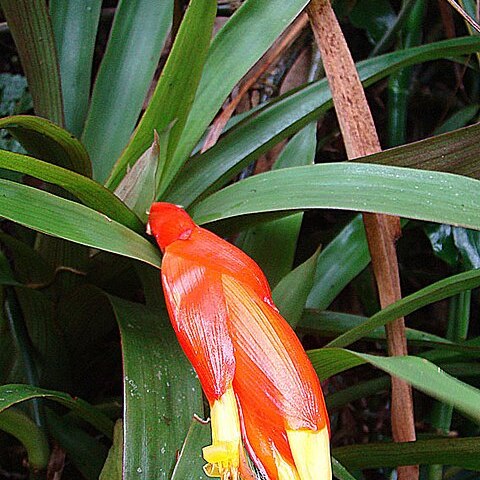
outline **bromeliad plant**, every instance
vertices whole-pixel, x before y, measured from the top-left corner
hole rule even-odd
[[[6,116],[0,123],[26,149],[26,154],[0,151],[1,278],[3,311],[0,317],[0,429],[17,438],[26,450],[32,477],[55,476],[65,466],[63,478],[203,479],[202,447],[212,475],[226,475],[238,465],[245,477],[277,478],[309,478],[299,466],[308,463],[313,443],[297,437],[319,438],[281,403],[271,400],[312,389],[318,407],[311,424],[324,433],[327,422],[317,380],[273,304],[296,331],[334,338],[326,347],[307,352],[320,381],[367,363],[438,399],[438,415],[428,420],[442,431],[449,431],[452,408],[467,418],[460,427],[461,438],[431,438],[400,446],[388,441],[339,447],[339,419],[333,414],[333,474],[342,480],[362,477],[361,469],[427,464],[429,480],[442,479],[444,464],[463,470],[480,470],[479,449],[480,395],[477,385],[478,338],[467,338],[469,298],[466,292],[480,285],[477,233],[480,228],[478,185],[478,124],[351,162],[314,163],[316,150],[337,134],[334,129],[317,142],[316,121],[329,112],[332,99],[326,79],[314,79],[231,119],[214,145],[202,153],[205,135],[228,96],[245,76],[264,71],[277,47],[269,48],[306,8],[307,0],[246,0],[235,12],[230,3],[192,0],[184,12],[174,1],[118,1],[106,49],[91,86],[96,31],[104,32],[106,12],[99,1],[42,0],[0,0],[1,6],[17,48],[33,100],[35,115]],[[296,254],[309,239],[300,231],[304,211],[319,209],[381,213],[410,219],[413,226],[429,222],[428,239],[453,270],[382,310],[368,312],[369,318],[323,311],[369,264],[369,252],[360,217],[337,219],[337,231],[314,256],[292,270]],[[389,22],[374,22],[366,1],[342,13],[372,41],[372,57],[355,65],[365,86],[389,76],[391,83],[411,78],[411,65],[448,58],[458,60],[479,50],[480,39],[475,35],[422,44],[410,38],[395,50],[393,33],[421,28],[422,2],[407,2],[399,13],[386,0],[381,3]],[[156,200],[183,205],[197,224],[205,224],[223,236],[236,233],[236,243],[256,260],[272,285],[272,302],[262,274],[253,266],[254,277],[239,275],[221,255],[234,250],[215,236],[215,261],[207,255],[192,259],[191,269],[211,277],[207,295],[187,292],[188,284],[177,283],[187,251],[154,224],[170,217],[162,214],[149,223],[166,251],[163,274],[167,292],[165,305],[158,276],[162,256],[145,234],[148,207]],[[344,348],[359,340],[384,342],[383,326],[434,302],[453,297],[446,338],[407,328],[406,336],[418,349],[415,356],[389,357],[381,345],[374,355]],[[246,321],[227,324],[228,339],[225,344],[212,341],[184,343],[200,379],[183,356],[168,320],[168,309],[180,332],[182,309],[194,309],[200,325],[205,325],[204,312],[220,315],[228,307],[230,316]],[[383,391],[390,383],[386,376],[343,390],[333,381],[326,399],[333,412],[354,400]],[[227,185],[254,160],[289,138],[271,171]],[[281,338],[292,347],[287,353],[265,341],[266,318],[273,319]],[[228,409],[233,437],[239,437],[235,414],[237,406],[245,450],[221,430],[218,418]],[[392,86],[389,110],[405,119],[405,104]],[[443,127],[444,131],[467,124],[475,103]],[[255,399],[268,406],[269,429],[259,422]],[[297,53],[306,23],[300,18],[292,32],[299,32],[290,52]],[[248,378],[250,364],[265,366],[262,382]],[[212,352],[227,345],[233,350],[214,367]],[[211,39],[216,16],[224,11],[230,16]],[[0,436],[0,468],[11,442]],[[418,229],[412,228],[403,235],[418,244]],[[213,439],[201,420],[212,416]],[[212,411],[204,408],[199,378]],[[187,304],[176,295],[175,288],[183,288]],[[221,292],[225,302],[213,307]],[[235,250],[235,259],[250,263]],[[250,385],[260,385],[258,392],[249,392]],[[400,131],[397,116],[390,121]],[[464,383],[444,371],[469,380]],[[289,378],[276,378],[285,369]]]

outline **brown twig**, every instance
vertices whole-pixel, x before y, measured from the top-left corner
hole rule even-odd
[[[258,80],[265,72],[278,58],[299,35],[306,26],[308,22],[308,18],[306,14],[301,14],[292,24],[287,30],[262,57],[252,69],[248,77],[241,86],[237,94],[217,117],[214,122],[208,134],[201,151],[202,153],[209,149],[216,143],[229,119],[230,119],[242,98],[255,84]]]
[[[371,113],[351,55],[329,0],[312,0],[307,8],[313,30],[322,58],[332,95],[348,158],[351,159],[378,152],[381,148]],[[364,213],[363,217],[382,309],[401,298],[398,266],[395,243],[401,233],[399,218],[385,215]],[[405,381],[392,377],[392,430],[394,441],[415,441],[415,433],[411,387]],[[404,319],[400,318],[386,325],[389,355],[407,355]],[[398,467],[399,480],[418,480],[418,466]]]

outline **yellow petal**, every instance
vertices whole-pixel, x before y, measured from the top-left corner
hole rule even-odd
[[[299,480],[300,478],[297,472],[295,467],[293,466],[282,457],[279,452],[274,449],[274,455],[275,463],[277,470],[278,480]]]
[[[238,471],[240,460],[240,446],[241,438],[239,416],[235,396],[231,385],[222,396],[214,402],[211,408],[212,445],[203,448],[203,457],[208,463],[204,469],[206,474],[211,477],[218,477],[224,480],[236,480],[238,477]]]
[[[305,429],[297,430],[287,430],[287,435],[291,450],[299,476],[300,480],[328,480],[332,479],[329,440],[329,435],[327,427],[317,431],[313,431]]]

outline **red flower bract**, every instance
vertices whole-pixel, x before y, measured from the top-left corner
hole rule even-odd
[[[242,460],[244,447],[257,469],[270,479],[289,480],[331,479],[328,434],[328,418],[318,378],[296,335],[274,306],[267,280],[256,263],[240,250],[212,233],[196,225],[182,208],[168,203],[155,203],[150,210],[149,227],[164,255],[162,263],[162,281],[169,315],[180,343],[196,371],[211,408],[212,430],[212,445],[203,449],[204,457],[208,464],[205,469],[208,475],[225,479],[252,478],[248,471],[248,462]]]

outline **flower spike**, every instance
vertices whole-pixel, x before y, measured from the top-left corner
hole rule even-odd
[[[154,203],[150,210],[148,227],[164,254],[162,265],[162,283],[171,322],[183,349],[196,371],[211,409],[212,445],[203,448],[206,475],[224,480],[255,479],[244,453],[268,480],[331,480],[329,441],[329,422],[318,377],[296,335],[274,305],[267,280],[258,265],[242,251],[210,232],[196,225],[181,207],[167,203]]]

